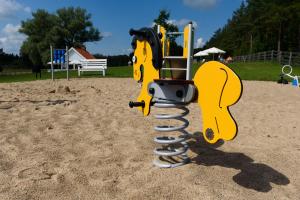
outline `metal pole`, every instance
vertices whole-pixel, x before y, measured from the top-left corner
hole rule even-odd
[[[291,65],[292,56],[292,52],[290,52],[289,61],[289,65]]]
[[[187,63],[186,80],[190,80],[192,79],[191,75],[192,77],[192,69],[193,53],[193,46],[194,36],[193,27],[192,23],[189,23],[188,28],[189,26],[189,35],[188,42]]]
[[[67,73],[67,80],[69,80],[69,59],[68,46],[66,46],[66,56],[65,60],[67,67],[66,65]]]
[[[50,45],[50,49],[51,61],[51,72],[52,82],[54,79],[54,72],[53,59],[53,49],[52,45]]]

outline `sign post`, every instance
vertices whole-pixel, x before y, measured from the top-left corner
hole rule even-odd
[[[54,79],[54,72],[53,59],[53,49],[52,45],[50,45],[50,49],[51,59],[51,74],[52,82]]]
[[[61,66],[61,70],[63,70],[63,66],[65,68],[67,75],[67,80],[69,80],[69,56],[68,49],[67,45],[65,49],[54,49],[52,45],[50,45],[50,49],[51,63],[51,77],[53,81],[54,79],[54,64],[60,64]]]
[[[67,73],[67,80],[69,80],[69,59],[68,46],[66,46],[66,51],[65,58],[66,56],[65,60]]]

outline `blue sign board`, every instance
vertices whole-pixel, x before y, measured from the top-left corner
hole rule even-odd
[[[59,64],[65,63],[65,56],[66,50],[56,49],[54,49],[53,60],[54,63]]]

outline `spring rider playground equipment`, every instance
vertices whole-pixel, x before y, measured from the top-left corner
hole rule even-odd
[[[206,141],[210,143],[216,143],[219,139],[230,140],[234,139],[237,133],[237,125],[229,111],[229,107],[237,102],[241,96],[242,92],[242,84],[238,76],[229,68],[223,64],[215,61],[204,63],[198,70],[192,80],[193,42],[193,37],[194,31],[191,23],[185,27],[183,32],[168,32],[160,25],[157,31],[151,28],[142,28],[138,30],[130,30],[130,35],[134,36],[131,44],[134,51],[133,60],[133,75],[134,79],[142,84],[141,90],[136,102],[128,102],[131,108],[136,107],[142,112],[144,116],[148,116],[152,106],[159,108],[176,108],[181,110],[182,112],[178,114],[158,114],[154,116],[158,119],[167,121],[174,120],[178,120],[182,125],[174,126],[176,125],[156,126],[154,129],[159,132],[180,132],[179,137],[167,136],[154,137],[154,141],[163,147],[157,148],[153,152],[159,157],[152,162],[157,166],[163,168],[171,168],[183,165],[191,161],[187,155],[188,147],[187,141],[190,135],[185,129],[189,126],[189,121],[183,117],[189,114],[188,104],[197,101],[202,111],[203,129],[202,133]],[[182,56],[170,56],[169,51],[170,43],[168,39],[169,35],[178,35],[182,34],[184,39]],[[169,71],[170,77],[167,77],[165,71]]]
[[[282,84],[286,83],[287,85],[288,81],[283,78],[284,76],[288,77],[292,79],[292,85],[296,87],[299,87],[299,78],[300,76],[294,75],[292,75],[292,70],[293,70],[292,66],[288,65],[284,65],[282,68],[282,74],[279,76],[281,77],[279,81],[278,79],[278,83],[282,83]],[[288,71],[285,70],[288,69]]]

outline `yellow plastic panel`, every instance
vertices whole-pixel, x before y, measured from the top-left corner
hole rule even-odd
[[[242,85],[241,81],[237,75],[228,67],[221,63],[215,61],[211,61],[204,64],[199,68],[195,75],[194,79],[194,83],[198,91],[198,103],[201,108],[202,112],[203,128],[203,134],[205,139],[210,143],[214,143],[221,139],[228,140],[232,140],[236,135],[238,130],[237,125],[229,110],[229,107],[237,102],[241,96],[242,92]]]
[[[167,50],[168,50],[167,45],[166,33],[166,29],[164,27],[160,26],[160,32],[162,35],[161,41],[160,39],[162,45],[162,49],[163,57],[168,55]]]
[[[152,52],[150,44],[146,41],[137,41],[137,43],[136,48],[134,52],[134,56],[136,57],[136,63],[133,64],[134,69],[133,72],[134,79],[141,82],[142,86],[141,91],[137,99],[138,102],[142,102],[142,100],[145,104],[145,108],[139,107],[138,109],[142,111],[144,116],[145,116],[149,115],[150,111],[150,105],[152,98],[148,93],[148,84],[154,80],[155,79],[159,79],[159,70],[155,69],[152,62]]]
[[[187,58],[188,54],[188,49],[189,33],[190,29],[189,31],[189,25],[186,25],[184,29],[184,36],[183,51],[183,57],[186,58]]]

